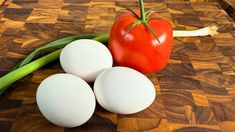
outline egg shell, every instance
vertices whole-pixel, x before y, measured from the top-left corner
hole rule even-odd
[[[59,126],[66,127],[75,127],[83,124],[90,119],[90,118],[94,112],[96,103],[94,94],[91,88],[85,81],[78,77],[73,75],[67,74],[57,74],[50,76],[42,81],[37,90],[36,97],[37,104],[41,112],[46,119],[55,124]]]
[[[60,63],[63,69],[66,73],[69,73],[80,77],[84,79],[85,81],[90,82],[94,82],[97,76],[104,70],[112,67],[113,61],[112,56],[107,47],[106,47],[101,43],[97,41],[88,39],[81,39],[72,42],[65,47],[62,51],[60,57]]]
[[[137,71],[133,69],[125,67],[113,67],[102,72],[97,78],[94,84],[94,92],[98,103],[105,109],[111,112],[117,113],[120,114],[130,114],[142,111],[152,104],[155,98],[156,94],[154,86],[150,80],[144,75]]]

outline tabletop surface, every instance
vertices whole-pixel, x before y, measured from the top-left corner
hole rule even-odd
[[[13,84],[6,93],[0,96],[0,131],[80,131],[154,131],[226,131],[233,131],[235,128],[235,37],[234,22],[221,7],[217,2],[188,2],[177,0],[145,0],[145,5],[147,9],[155,9],[163,16],[170,20],[174,29],[185,29],[190,30],[199,28],[210,25],[217,25],[221,34],[217,36],[209,37],[174,38],[173,50],[168,65],[161,71],[155,74],[147,75],[154,84],[157,92],[157,96],[153,104],[147,109],[141,112],[130,115],[119,115],[107,112],[99,106],[96,107],[95,113],[87,123],[79,127],[70,129],[65,129],[54,125],[48,122],[40,113],[35,100],[35,93],[40,82],[47,77],[55,73],[63,72],[58,61],[48,65],[27,76]],[[3,75],[33,50],[41,46],[47,42],[60,38],[77,34],[92,33],[108,33],[116,16],[123,5],[129,6],[134,9],[138,7],[137,0],[71,0],[7,0],[1,3],[0,14],[0,75]]]

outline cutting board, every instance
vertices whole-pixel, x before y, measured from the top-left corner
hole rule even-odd
[[[180,29],[191,30],[200,28],[210,25],[215,25],[219,27],[220,36],[209,37],[174,38],[173,49],[168,65],[162,71],[152,74],[146,75],[153,83],[157,92],[157,96],[154,102],[150,107],[143,111],[135,114],[127,115],[120,115],[109,112],[97,105],[95,113],[87,123],[79,127],[67,129],[56,126],[47,121],[40,112],[36,104],[35,95],[38,86],[41,81],[50,75],[63,72],[58,61],[52,63],[23,78],[12,85],[4,94],[0,96],[0,131],[15,131],[19,132],[24,131],[67,131],[107,131],[105,132],[118,131],[125,132],[140,131],[164,132],[171,131],[222,131],[226,132],[235,130],[235,38],[234,21],[225,11],[219,3],[215,2],[194,2],[198,0],[187,1],[173,0],[145,0],[145,8],[157,10],[160,14],[170,20],[174,29]],[[138,10],[138,4],[137,0],[60,0],[1,0],[0,17],[0,76],[4,75],[13,67],[32,51],[46,43],[56,39],[77,34],[94,33],[107,33],[109,32],[116,15],[120,13],[121,6],[125,5]]]

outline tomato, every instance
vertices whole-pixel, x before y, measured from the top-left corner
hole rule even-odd
[[[135,26],[125,35],[127,31],[131,24],[138,20],[134,14],[130,12],[126,12],[117,17],[114,23],[111,30],[109,42],[109,48],[116,64],[119,65],[129,67],[137,70],[143,73],[151,73],[156,72],[160,70],[165,67],[170,57],[171,52],[172,48],[173,36],[173,31],[171,26],[169,22],[161,17],[157,18],[147,21],[148,24],[159,39],[157,40],[153,33],[142,23],[140,23]],[[160,15],[156,13],[154,13],[150,15],[150,17],[154,16],[155,17]]]

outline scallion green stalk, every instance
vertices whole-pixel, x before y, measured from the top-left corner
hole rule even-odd
[[[29,63],[10,72],[4,76],[0,78],[0,96],[8,87],[9,86],[16,81],[33,72],[49,63],[58,59],[62,50],[63,49],[58,49],[60,50],[57,50],[36,60]],[[108,41],[109,37],[108,33],[94,38],[94,40],[96,40],[102,43],[106,43]]]

